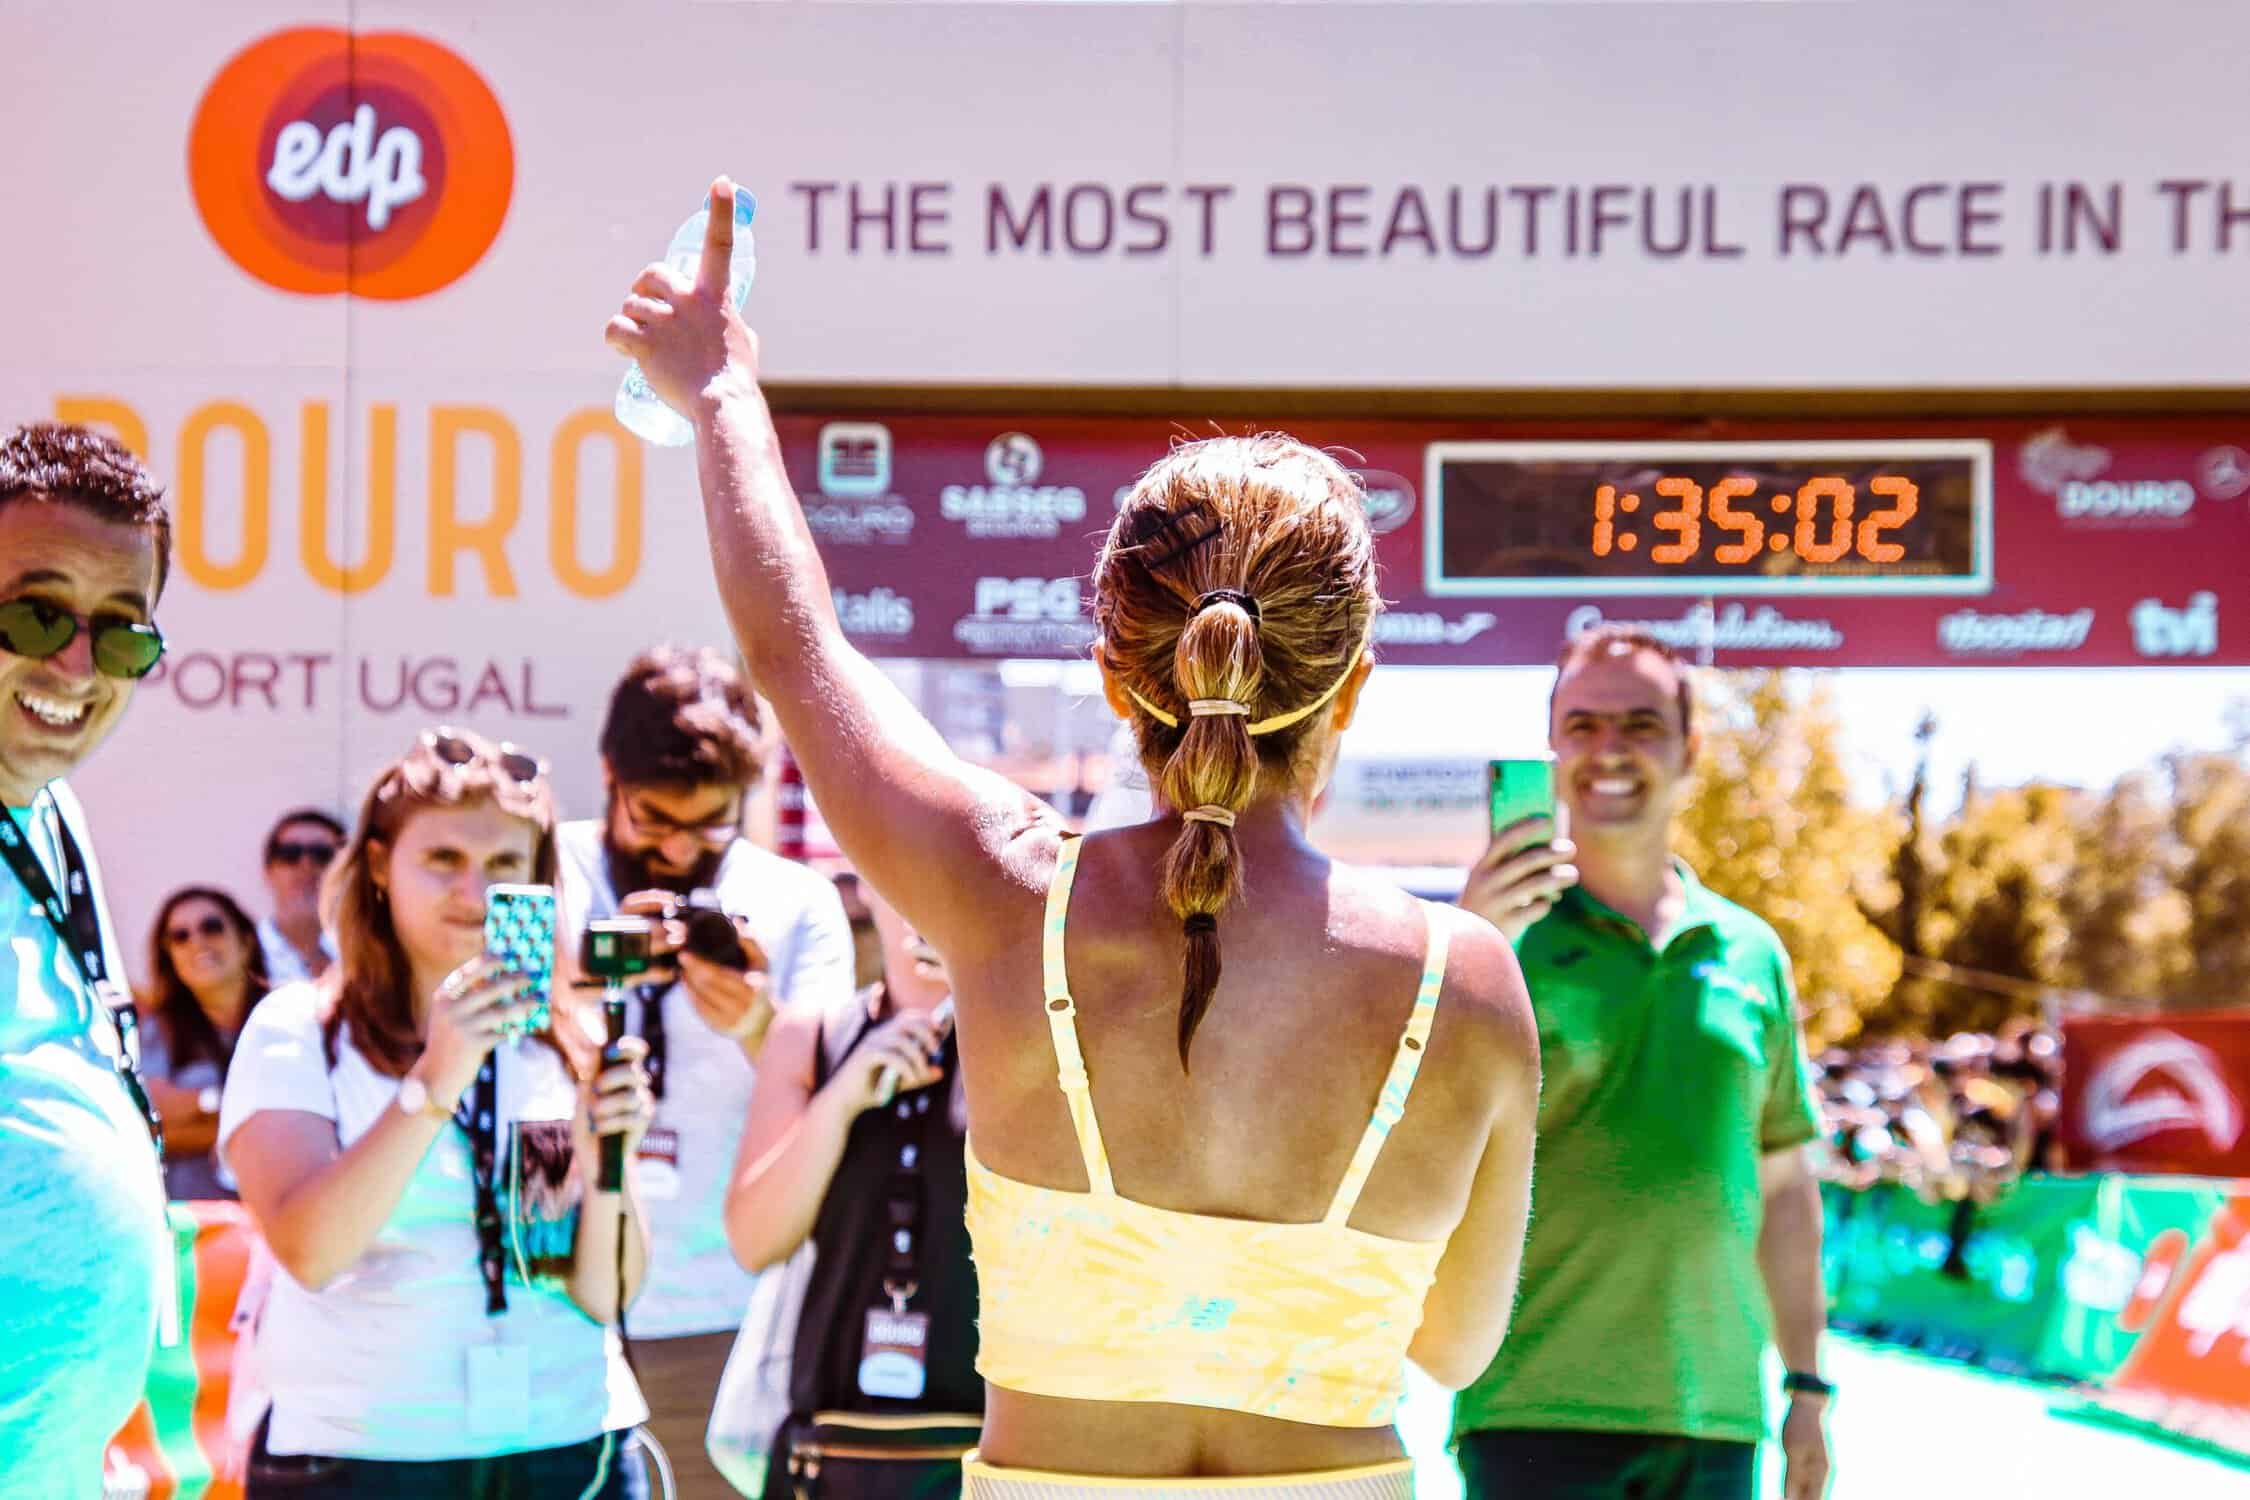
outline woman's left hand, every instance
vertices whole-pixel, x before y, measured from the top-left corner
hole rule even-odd
[[[578,1118],[578,1155],[590,1189],[597,1180],[601,1137],[623,1134],[625,1159],[631,1162],[654,1119],[655,1101],[646,1066],[648,1044],[640,1037],[626,1036],[614,1045],[619,1060],[604,1067],[591,1081],[581,1085],[581,1100]]]

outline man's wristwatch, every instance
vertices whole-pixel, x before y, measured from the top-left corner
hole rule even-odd
[[[1783,1391],[1791,1395],[1810,1395],[1825,1399],[1833,1398],[1837,1391],[1834,1385],[1813,1374],[1792,1371],[1785,1374],[1782,1384]]]
[[[395,1103],[399,1111],[409,1117],[428,1116],[441,1121],[450,1118],[453,1112],[453,1108],[433,1100],[425,1083],[410,1071],[400,1080]]]

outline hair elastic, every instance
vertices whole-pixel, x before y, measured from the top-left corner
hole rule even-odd
[[[1188,706],[1190,717],[1230,716],[1228,715],[1248,717],[1250,710],[1248,705],[1237,700],[1218,698],[1191,699]]]
[[[1221,588],[1208,591],[1198,597],[1190,618],[1219,603],[1232,603],[1243,609],[1254,623],[1262,623],[1262,617],[1258,601],[1248,593],[1230,588]]]
[[[1180,815],[1185,822],[1206,822],[1230,829],[1236,824],[1236,813],[1215,804],[1206,804],[1185,811]]]

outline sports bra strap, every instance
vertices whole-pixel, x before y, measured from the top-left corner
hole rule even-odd
[[[1062,841],[1048,893],[1043,934],[1043,962],[1045,1009],[1058,1065],[1058,1082],[1065,1096],[1084,1163],[1090,1193],[1112,1197],[1114,1189],[1105,1148],[1094,1113],[1090,1085],[1075,1025],[1075,1004],[1069,992],[1065,960],[1065,932],[1070,894],[1083,841],[1074,835]]]
[[[1369,1122],[1323,1222],[1341,1228],[1350,1219],[1386,1138],[1403,1113],[1424,1053],[1442,987],[1450,933],[1435,909],[1424,903],[1428,932],[1424,969],[1409,1020]]]

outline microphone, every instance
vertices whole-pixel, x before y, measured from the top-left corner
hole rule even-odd
[[[603,1009],[607,1040],[602,1056],[604,1066],[611,1066],[621,1060],[620,1044],[626,1032],[626,1003],[623,988],[612,986],[605,990]],[[599,1190],[605,1192],[622,1192],[624,1185],[624,1133],[619,1131],[605,1134],[600,1139]]]

